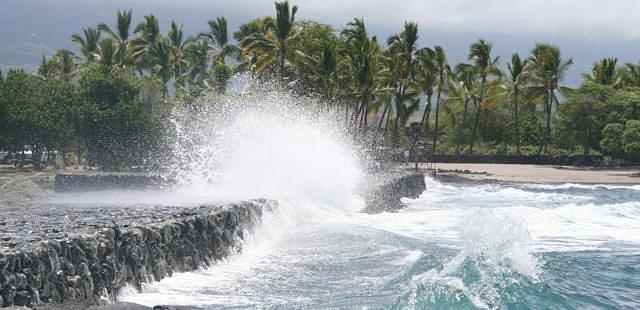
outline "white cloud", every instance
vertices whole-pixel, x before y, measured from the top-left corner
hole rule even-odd
[[[364,17],[367,23],[382,26],[397,26],[406,20],[416,21],[422,26],[438,30],[485,32],[495,33],[580,36],[591,38],[606,37],[618,39],[640,39],[640,0],[421,0],[293,0],[300,8],[299,15],[304,18],[324,20],[341,26],[354,17]],[[249,17],[271,14],[273,10],[273,1],[265,0],[133,0],[151,3],[164,2],[168,4],[205,8],[221,14],[227,12],[245,14]]]

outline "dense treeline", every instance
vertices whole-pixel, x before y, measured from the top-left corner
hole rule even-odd
[[[159,125],[173,105],[191,102],[200,95],[213,92],[224,93],[234,74],[243,74],[280,83],[298,95],[317,97],[357,132],[375,132],[376,141],[366,143],[398,147],[427,147],[434,152],[446,154],[603,154],[614,160],[640,161],[640,64],[619,65],[614,57],[595,63],[579,88],[571,89],[563,85],[563,76],[572,64],[572,59],[562,55],[558,47],[545,43],[535,44],[529,55],[514,54],[504,63],[494,55],[491,42],[480,39],[469,47],[468,62],[455,64],[448,63],[445,50],[441,46],[418,47],[419,29],[416,23],[406,22],[397,34],[383,41],[369,34],[363,19],[354,19],[339,31],[327,25],[307,20],[296,20],[297,7],[278,1],[275,17],[268,16],[249,21],[231,34],[223,17],[210,20],[205,31],[193,36],[184,33],[181,25],[172,20],[166,33],[160,32],[160,21],[152,14],[134,26],[132,11],[118,11],[115,25],[100,24],[71,35],[79,51],[60,50],[50,58],[43,57],[37,74],[15,69],[0,75],[0,148],[18,154],[32,152],[36,169],[47,163],[45,154],[56,152],[66,165],[69,160],[107,169],[120,169],[142,164],[146,154],[158,143]]]

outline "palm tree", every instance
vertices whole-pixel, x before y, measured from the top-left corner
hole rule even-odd
[[[265,26],[267,27],[267,31],[256,32],[242,40],[241,45],[244,49],[243,53],[246,55],[253,52],[256,56],[255,63],[257,71],[262,71],[276,63],[282,77],[285,73],[285,62],[288,52],[288,46],[297,39],[299,32],[294,27],[295,15],[297,11],[297,6],[293,6],[290,10],[288,1],[275,3],[276,9],[276,20],[266,20]]]
[[[472,65],[464,63],[459,63],[449,75],[449,101],[460,101],[463,105],[462,120],[456,127],[456,147],[455,151],[456,155],[460,155],[460,149],[463,142],[463,138],[464,132],[467,127],[467,119],[469,103],[477,101],[477,91],[476,87],[477,75],[477,71]]]
[[[516,151],[519,156],[520,154],[520,134],[519,111],[519,107],[518,98],[520,92],[523,87],[525,76],[525,64],[520,57],[519,54],[516,53],[512,55],[511,62],[507,64],[508,73],[509,77],[510,89],[513,95],[513,100],[514,122],[515,129]]]
[[[150,68],[152,73],[160,77],[166,85],[172,77],[172,70],[174,63],[172,58],[173,52],[171,47],[169,43],[163,40],[160,40],[150,46],[148,52]]]
[[[354,79],[351,91],[351,95],[358,103],[355,108],[351,117],[351,122],[363,126],[367,126],[367,113],[374,89],[375,78],[377,73],[376,66],[376,62],[380,52],[380,48],[376,36],[369,38],[363,19],[355,19],[348,24],[341,34],[345,42],[340,52],[348,62],[348,69],[351,75]]]
[[[559,49],[549,44],[536,44],[529,59],[526,69],[529,73],[532,79],[533,84],[530,88],[534,91],[543,95],[546,118],[546,122],[543,140],[537,153],[546,152],[550,139],[551,117],[552,115],[553,103],[560,104],[556,95],[556,90],[567,88],[558,85],[563,79],[566,72],[573,62],[571,58],[567,60],[563,60]]]
[[[95,53],[97,52],[100,39],[101,35],[101,31],[100,29],[88,27],[83,30],[83,36],[74,33],[71,37],[73,42],[77,44],[80,48],[82,54],[87,62],[95,61]]]
[[[332,37],[330,38],[313,38],[317,40],[311,43],[310,49],[313,54],[308,54],[300,50],[296,50],[297,62],[301,71],[305,73],[306,77],[313,83],[312,88],[319,89],[322,97],[329,103],[333,98],[335,85],[338,83],[338,64],[336,39]]]
[[[77,56],[67,49],[59,49],[51,60],[47,60],[43,54],[41,63],[38,69],[38,73],[43,80],[48,80],[56,78],[63,82],[68,83],[75,77],[77,65],[75,62]]]
[[[161,40],[160,28],[158,19],[153,14],[144,16],[144,21],[141,22],[135,27],[134,32],[140,36],[135,39],[134,46],[134,53],[137,60],[138,69],[142,72],[143,70],[148,69],[152,66],[148,54],[153,45]]]
[[[227,57],[231,57],[237,60],[239,59],[241,50],[229,41],[227,22],[224,17],[219,17],[214,20],[210,20],[207,22],[209,26],[209,31],[200,33],[199,37],[206,39],[216,50],[215,61],[223,61]]]
[[[421,121],[421,128],[424,128],[426,133],[428,131],[430,114],[432,107],[432,98],[434,94],[434,89],[437,85],[438,77],[437,66],[434,59],[435,55],[435,51],[429,48],[423,48],[418,53],[418,60],[416,78],[422,89],[422,91],[427,97],[425,108]]]
[[[77,64],[75,63],[76,55],[69,50],[65,49],[59,49],[54,56],[58,66],[59,75],[62,81],[68,83],[75,77],[76,73]]]
[[[189,67],[189,81],[191,85],[197,85],[203,88],[208,88],[207,80],[209,76],[208,72],[209,58],[211,49],[211,45],[203,39],[194,41],[186,47],[185,53]]]
[[[438,77],[437,88],[436,102],[435,121],[433,137],[433,153],[435,154],[437,145],[437,141],[439,126],[439,113],[441,102],[441,98],[447,84],[447,76],[451,70],[447,62],[446,55],[443,48],[440,46],[434,46],[434,52],[433,57]]]
[[[402,59],[404,62],[403,75],[407,77],[414,75],[414,56],[417,52],[418,26],[416,22],[405,22],[403,31],[399,34],[395,34],[388,38],[387,43],[389,49],[394,50],[400,54]]]
[[[224,17],[219,17],[215,20],[208,20],[209,31],[200,33],[198,37],[205,39],[216,51],[212,64],[212,70],[217,73],[220,73],[214,75],[214,84],[216,84],[218,91],[222,92],[227,85],[231,70],[227,65],[225,61],[226,57],[232,57],[233,59],[240,60],[241,50],[229,41],[227,22]]]
[[[288,1],[275,3],[276,9],[275,32],[279,45],[279,66],[282,73],[284,73],[285,59],[287,51],[287,44],[296,33],[293,29],[295,19],[295,15],[298,9],[294,4],[290,11]]]
[[[114,31],[107,25],[104,23],[100,23],[97,28],[106,33],[115,40],[116,40],[117,48],[118,61],[121,65],[127,62],[131,62],[131,60],[127,59],[129,55],[129,39],[131,31],[132,13],[131,9],[127,11],[123,11],[117,10],[117,16],[116,27]]]
[[[640,64],[638,64],[626,63],[624,68],[623,81],[625,86],[640,87]]]
[[[415,85],[415,69],[416,65],[415,58],[417,52],[418,26],[415,22],[405,22],[403,31],[388,38],[387,42],[388,48],[387,53],[390,60],[391,68],[397,72],[397,78],[393,84],[395,91],[395,107],[396,115],[393,130],[394,143],[397,137],[398,126],[405,124],[411,114],[415,109],[416,101],[414,97],[417,93]]]
[[[95,52],[93,57],[98,63],[107,67],[112,67],[118,64],[118,51],[117,42],[115,42],[113,38],[108,37],[103,39],[99,42],[97,51]]]
[[[241,42],[249,38],[254,35],[259,34],[265,34],[271,30],[275,22],[273,18],[269,16],[259,18],[255,19],[247,23],[243,24],[233,33],[233,37],[236,41]]]
[[[240,43],[239,44],[240,53],[239,58],[241,62],[235,69],[239,71],[248,71],[251,67],[259,63],[259,59],[264,59],[266,51],[262,51],[263,47],[255,41],[262,41],[262,39],[269,36],[273,36],[273,32],[272,32],[274,21],[272,17],[266,16],[267,17],[258,18],[241,25],[233,34],[233,38]],[[276,60],[273,60],[266,64],[260,71],[272,64]],[[273,49],[272,46],[268,46],[269,53]]]
[[[493,58],[491,55],[492,49],[492,44],[480,39],[479,41],[471,45],[468,59],[472,62],[480,77],[480,86],[478,98],[476,104],[476,111],[471,143],[469,150],[469,154],[473,154],[473,150],[476,140],[477,133],[480,123],[481,112],[488,89],[487,84],[489,76],[494,75],[500,76],[500,72],[497,66],[499,58],[497,57]]]
[[[599,84],[611,86],[615,88],[618,88],[622,86],[623,78],[621,71],[617,66],[618,58],[605,58],[600,61],[594,64],[592,70],[592,74],[583,74],[583,78],[587,81],[593,82]]]
[[[187,69],[188,63],[185,55],[185,51],[186,47],[193,39],[190,37],[185,38],[184,33],[182,29],[182,25],[178,26],[176,22],[172,20],[170,28],[167,35],[170,49],[171,49],[173,70],[174,77],[176,84],[184,88],[184,81],[182,80],[182,76]]]
[[[158,41],[161,37],[160,32],[159,21],[153,14],[144,16],[144,21],[139,23],[134,29],[134,33],[139,34],[139,38],[136,40],[138,44],[150,45]]]
[[[52,78],[56,75],[57,68],[57,64],[55,60],[54,59],[48,60],[45,55],[42,55],[40,66],[38,68],[38,74],[42,79],[46,81],[51,79]]]

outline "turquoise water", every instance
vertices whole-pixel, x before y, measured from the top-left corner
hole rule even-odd
[[[611,186],[511,184],[442,184],[427,178],[427,189],[419,199],[407,200],[408,207],[399,213],[374,215],[360,214],[313,199],[292,199],[282,202],[280,210],[264,219],[264,223],[247,242],[242,252],[205,270],[182,274],[145,286],[142,292],[125,291],[119,299],[150,305],[164,304],[201,306],[209,309],[227,308],[405,309],[640,309],[640,186]]]

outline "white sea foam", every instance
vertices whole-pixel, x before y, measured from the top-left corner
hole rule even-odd
[[[305,308],[314,299],[330,299],[337,294],[348,294],[347,287],[354,289],[353,295],[370,293],[369,288],[381,286],[419,262],[425,253],[424,249],[388,240],[393,237],[441,246],[456,251],[441,267],[411,277],[412,294],[421,294],[418,288],[437,283],[465,296],[477,307],[484,308],[499,304],[498,288],[508,286],[509,276],[520,276],[530,281],[538,281],[542,272],[538,253],[548,251],[571,251],[606,248],[620,242],[640,244],[640,203],[633,201],[614,203],[599,200],[589,192],[613,189],[609,187],[565,185],[517,185],[491,184],[477,185],[443,184],[426,177],[427,189],[418,199],[404,199],[409,206],[399,212],[374,215],[357,213],[363,206],[362,200],[354,193],[360,181],[364,180],[358,152],[335,118],[297,107],[296,99],[276,94],[260,96],[225,97],[215,105],[204,104],[197,112],[176,110],[173,121],[174,156],[169,160],[172,176],[179,180],[177,188],[147,196],[152,201],[195,203],[264,197],[277,199],[280,204],[278,211],[265,217],[265,223],[247,240],[243,251],[205,270],[181,274],[146,286],[141,294],[125,290],[119,299],[151,305],[161,303],[191,305],[214,305],[242,307],[286,306]],[[460,272],[471,262],[480,280],[466,285]],[[136,193],[119,201],[142,201]],[[614,189],[635,191],[639,188],[622,186]]]

